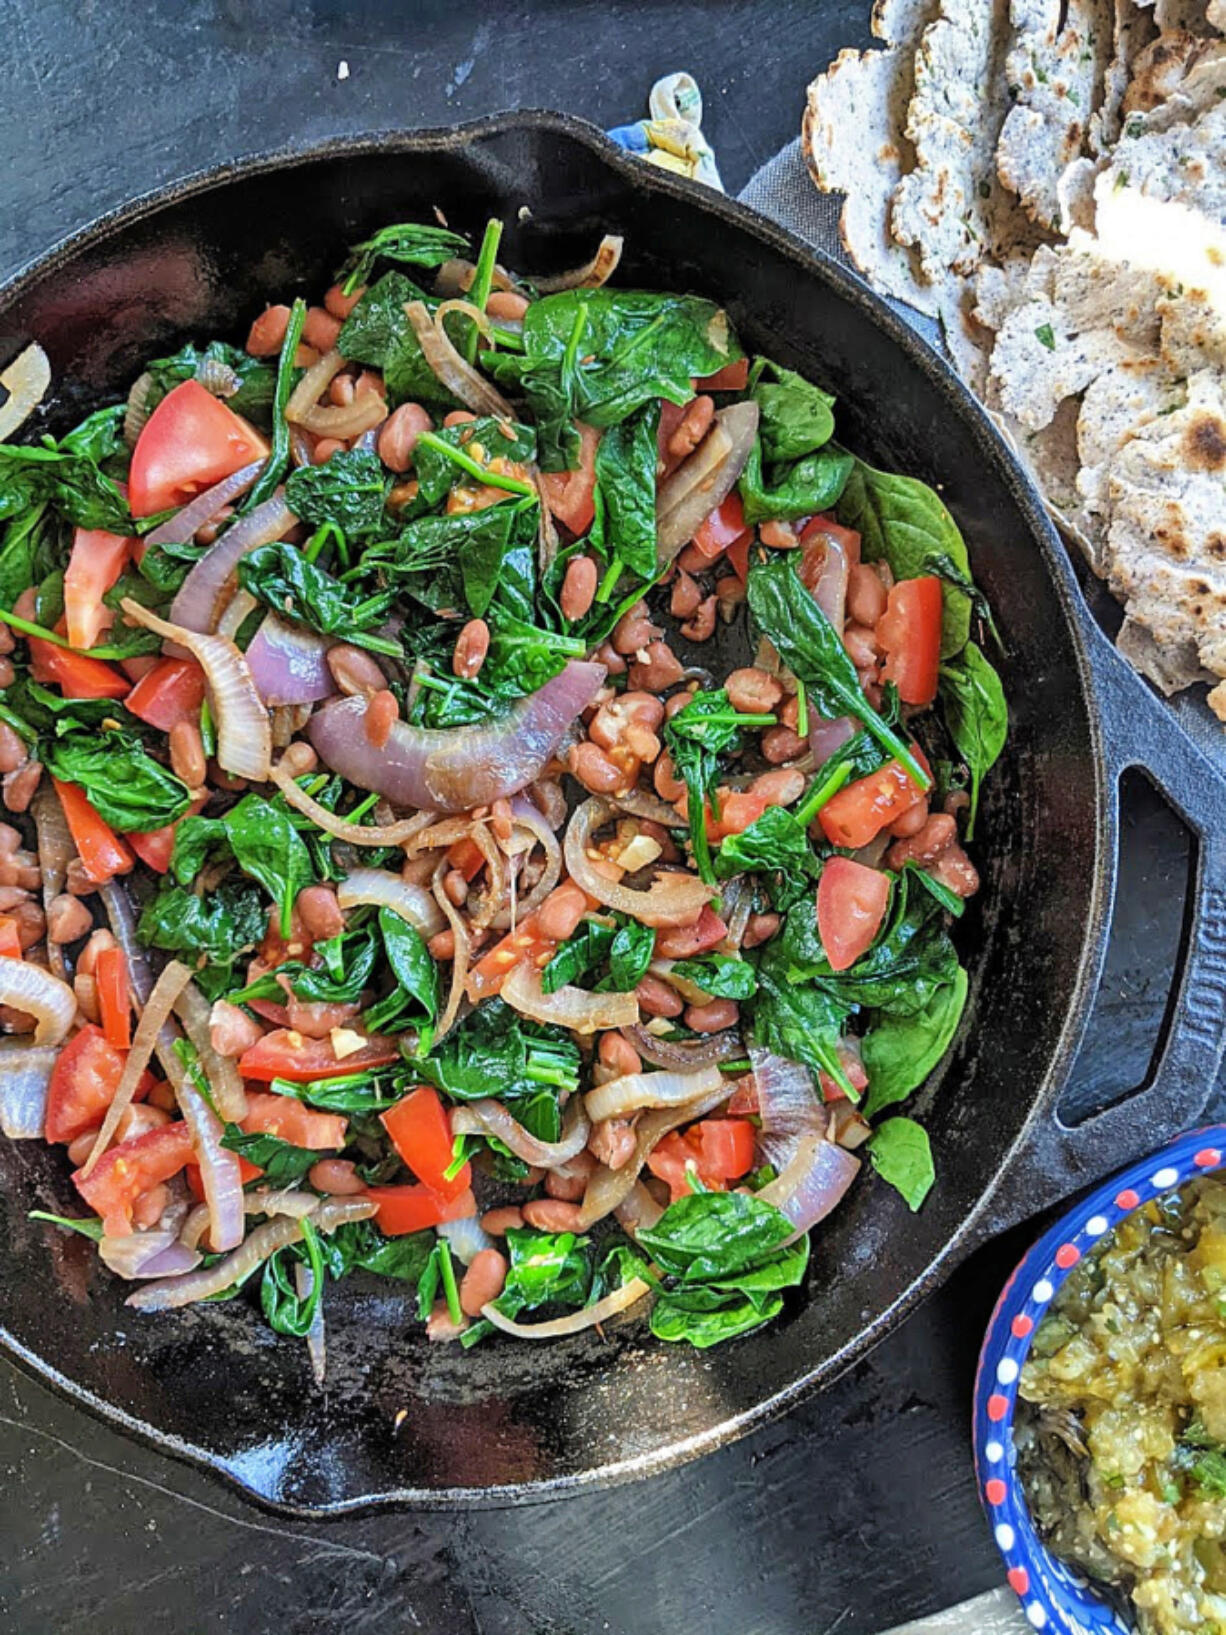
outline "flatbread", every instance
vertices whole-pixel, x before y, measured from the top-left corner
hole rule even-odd
[[[1206,57],[1214,52],[1214,41],[1180,30],[1169,30],[1157,36],[1137,58],[1121,107],[1122,114],[1149,113],[1178,92],[1188,77]]]
[[[1149,10],[1143,9],[1131,0],[1115,0],[1113,23],[1113,53],[1104,70],[1097,108],[1090,115],[1088,141],[1091,152],[1100,156],[1110,151],[1120,134],[1124,101],[1134,73],[1134,64],[1156,35],[1157,27]]]
[[[1004,122],[996,150],[996,169],[1001,182],[1017,195],[1029,218],[1045,228],[1058,228],[1061,210],[1056,186],[1064,169],[1081,154],[1089,134],[1089,126],[1114,49],[1111,0],[1013,0],[1011,11],[1015,35],[1006,59],[1006,77],[1015,101]]]
[[[889,230],[890,203],[896,185],[914,162],[914,151],[904,132],[907,109],[914,91],[914,54],[923,30],[936,14],[938,0],[890,0],[874,9],[873,32],[890,46],[886,51],[842,51],[829,69],[810,84],[802,131],[802,145],[811,174],[821,191],[846,194],[840,220],[840,239],[855,265],[875,287],[932,315],[936,312],[936,298],[922,286],[916,254],[896,241]]]

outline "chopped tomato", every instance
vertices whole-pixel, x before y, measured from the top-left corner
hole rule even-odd
[[[275,1078],[284,1078],[294,1082],[303,1082],[357,1072],[396,1061],[400,1055],[396,1039],[376,1035],[366,1038],[358,1049],[338,1058],[331,1038],[318,1039],[308,1038],[291,1029],[280,1028],[266,1035],[244,1053],[239,1062],[240,1073],[247,1078],[268,1082]]]
[[[752,531],[745,525],[741,495],[734,489],[702,522],[693,536],[693,545],[704,557],[711,561],[745,537],[752,540]]]
[[[205,690],[204,669],[193,659],[164,658],[138,680],[125,700],[126,708],[148,724],[166,733],[182,721],[197,721]]]
[[[575,422],[580,438],[580,456],[578,469],[569,471],[541,473],[541,484],[549,509],[557,520],[566,525],[576,537],[585,533],[591,525],[595,514],[595,458],[600,432],[581,422]]]
[[[687,406],[675,404],[666,399],[661,401],[657,436],[658,480],[672,471],[681,463],[681,458],[668,453],[668,444],[685,416]]]
[[[403,1162],[419,1180],[442,1197],[451,1198],[471,1185],[471,1167],[467,1162],[449,1179],[446,1174],[453,1161],[453,1139],[449,1118],[437,1091],[429,1086],[420,1086],[402,1099],[380,1119]]]
[[[726,1183],[747,1174],[753,1165],[755,1128],[746,1118],[705,1119],[685,1132],[673,1131],[658,1144],[647,1160],[649,1171],[669,1185],[672,1203],[691,1193],[690,1174],[694,1171],[705,1188],[726,1191]]]
[[[98,884],[105,884],[116,875],[129,872],[135,866],[132,852],[125,843],[96,812],[79,786],[53,779],[69,829],[86,873]]]
[[[293,1097],[265,1092],[247,1091],[247,1112],[239,1121],[241,1128],[249,1133],[267,1133],[298,1147],[313,1150],[330,1150],[343,1148],[347,1135],[348,1122],[345,1116],[319,1112],[308,1108]]]
[[[835,856],[825,861],[818,886],[816,904],[819,936],[828,961],[835,971],[845,970],[864,954],[872,944],[884,919],[890,896],[891,883],[887,873],[841,856]]]
[[[115,585],[129,560],[130,539],[102,530],[90,530],[78,527],[75,531],[72,549],[63,584],[64,604],[68,639],[76,648],[90,648],[96,644],[101,633],[113,623],[114,611],[104,605],[103,596]]]
[[[867,844],[884,828],[924,798],[926,792],[917,785],[898,760],[891,760],[875,772],[847,785],[830,799],[819,812],[819,821],[828,840],[835,845],[854,849]],[[917,746],[911,744],[910,749],[925,771],[929,770],[926,759]]]
[[[861,559],[861,536],[858,531],[845,527],[826,514],[820,514],[813,517],[799,530],[798,537],[802,547],[824,536],[843,547],[849,566],[858,564]]]
[[[895,683],[901,700],[908,705],[924,706],[933,702],[937,692],[942,620],[942,582],[933,575],[900,581],[889,590],[887,607],[876,624],[876,639],[886,655],[881,680]]]
[[[753,542],[753,532],[749,531],[727,549],[726,558],[743,584],[747,583],[749,568],[749,555]]]
[[[37,682],[58,686],[63,696],[70,699],[124,698],[130,690],[129,680],[108,663],[54,644],[41,638],[31,637],[29,641],[32,674]]]
[[[17,924],[10,916],[0,916],[0,957],[22,958],[22,952]]]
[[[62,1049],[55,1063],[49,1086],[45,1126],[47,1141],[70,1142],[85,1131],[100,1125],[119,1085],[124,1065],[124,1055],[108,1042],[101,1028],[88,1023]]]
[[[207,803],[207,797],[201,797],[190,805],[183,817],[170,824],[153,831],[126,833],[125,839],[135,853],[146,865],[163,874],[168,871],[172,859],[178,826],[186,817],[196,815]]]
[[[840,1043],[837,1053],[844,1072],[853,1089],[861,1093],[868,1085],[869,1079],[858,1051]],[[846,1099],[846,1093],[840,1084],[823,1070],[818,1073],[823,1099],[827,1103]]]
[[[91,1174],[85,1178],[79,1169],[71,1176],[79,1193],[103,1220],[105,1233],[109,1236],[128,1235],[133,1229],[131,1209],[138,1198],[152,1187],[178,1173],[191,1159],[193,1150],[187,1125],[181,1121],[156,1128],[111,1148],[101,1157]]]
[[[469,974],[468,989],[471,998],[476,1001],[498,993],[510,972],[526,959],[537,965],[543,964],[546,957],[551,956],[557,945],[554,940],[541,934],[539,913],[533,912],[521,919],[515,930],[508,933],[473,966]]]
[[[387,1235],[400,1235],[415,1232],[449,1221],[467,1218],[476,1214],[476,1201],[470,1188],[451,1198],[445,1198],[422,1184],[411,1184],[368,1188],[364,1196],[375,1202],[377,1209],[375,1219],[380,1231]]]
[[[132,458],[129,476],[129,501],[133,516],[144,517],[181,505],[225,477],[268,454],[268,445],[255,429],[193,379],[176,386],[158,404],[140,434]]]
[[[696,392],[735,391],[743,391],[747,384],[749,365],[748,357],[727,365],[709,376],[696,378],[694,384]]]
[[[447,853],[447,859],[451,866],[464,874],[466,880],[471,881],[485,865],[486,858],[474,841],[466,837],[452,844]]]
[[[95,970],[96,989],[103,1030],[107,1042],[116,1050],[127,1050],[131,1043],[131,1002],[127,958],[122,949],[116,947],[102,950],[98,955]]]

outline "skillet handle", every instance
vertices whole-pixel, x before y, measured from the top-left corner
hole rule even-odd
[[[1080,610],[1100,730],[1113,893],[1120,816],[1120,777],[1133,766],[1147,773],[1195,837],[1195,874],[1190,886],[1190,913],[1165,1046],[1147,1085],[1074,1128],[1059,1121],[1054,1097],[1039,1108],[1019,1155],[990,1199],[975,1235],[978,1240],[1016,1223],[1149,1152],[1201,1121],[1214,1097],[1226,1043],[1226,781],[1189,737],[1167,705],[1132,671],[1084,608]]]

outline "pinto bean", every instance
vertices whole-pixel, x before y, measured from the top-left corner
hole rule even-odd
[[[10,654],[16,649],[16,638],[11,628],[7,625],[0,624],[0,654]]]
[[[253,1046],[263,1035],[263,1029],[259,1022],[246,1014],[241,1008],[223,1000],[216,1000],[213,1005],[210,1014],[210,1042],[213,1049],[220,1056],[237,1057]]]
[[[327,664],[337,687],[344,693],[351,696],[380,691],[386,687],[386,679],[382,670],[370,654],[359,648],[343,643],[330,648],[327,654]]]
[[[666,643],[660,639],[649,643],[645,650],[647,660],[634,662],[629,668],[629,683],[632,688],[661,693],[682,679],[683,668],[679,660]]]
[[[51,943],[60,946],[73,942],[88,934],[93,925],[93,917],[90,911],[80,899],[66,893],[61,893],[52,899],[46,911],[46,927],[48,939]]]
[[[615,695],[598,709],[589,726],[589,735],[593,742],[606,751],[612,750],[627,740],[629,728],[635,724],[651,733],[662,724],[664,716],[664,704],[650,693],[639,691],[630,691],[620,695]]]
[[[302,338],[305,343],[313,347],[322,354],[330,351],[335,348],[341,327],[341,320],[321,306],[310,306],[307,312],[302,331]]]
[[[526,1223],[540,1231],[551,1232],[577,1232],[581,1230],[581,1211],[576,1203],[552,1199],[535,1199],[522,1205],[522,1213]]]
[[[708,395],[704,394],[694,398],[687,407],[681,421],[669,439],[667,446],[668,454],[675,460],[683,459],[692,453],[709,429],[714,417],[714,400]]]
[[[670,720],[692,701],[696,693],[696,683],[673,694],[665,702],[664,710],[666,719]]]
[[[572,882],[567,881],[557,887],[545,898],[537,912],[538,929],[543,937],[554,942],[565,941],[574,934],[587,909],[587,898],[582,889]]]
[[[384,689],[370,695],[363,719],[363,728],[368,742],[377,749],[382,749],[387,743],[393,727],[399,718],[399,702],[390,690]]]
[[[10,911],[8,916],[15,923],[20,947],[23,953],[27,951],[42,939],[46,932],[46,918],[43,907],[31,900],[16,904]]]
[[[958,841],[953,841],[931,865],[930,871],[933,877],[961,897],[969,897],[979,889],[980,878],[977,870]]]
[[[98,1127],[84,1132],[67,1145],[67,1157],[74,1168],[78,1168],[86,1162],[92,1151],[99,1132]]]
[[[279,352],[284,341],[290,318],[290,308],[282,303],[268,306],[253,322],[250,328],[245,349],[250,355],[258,357],[274,356]]]
[[[333,455],[346,447],[345,441],[334,438],[325,437],[317,440],[311,455],[312,464],[319,466],[325,464]]]
[[[780,521],[769,521],[759,526],[759,537],[762,544],[778,549],[794,549],[800,544],[796,530],[790,524]]]
[[[682,1014],[684,1003],[679,994],[661,978],[648,974],[641,979],[635,991],[641,1010],[650,1016],[662,1016],[670,1019]]]
[[[878,646],[875,634],[870,628],[849,622],[843,633],[843,645],[858,670],[876,667],[878,659]]]
[[[518,1206],[500,1206],[487,1211],[480,1219],[481,1228],[492,1237],[505,1236],[510,1229],[522,1227],[524,1223],[522,1212]]]
[[[28,758],[27,746],[19,734],[6,723],[0,722],[0,774],[10,774],[24,765]]]
[[[791,695],[785,701],[779,712],[779,723],[795,731],[799,731],[799,695]]]
[[[598,572],[595,560],[589,556],[581,554],[571,558],[567,565],[559,597],[559,604],[563,617],[572,622],[582,618],[591,608],[598,586]]]
[[[313,884],[300,891],[294,904],[304,929],[313,941],[324,941],[343,933],[345,926],[344,914],[339,905],[334,887],[327,884]]]
[[[500,290],[491,292],[485,303],[485,311],[492,319],[515,321],[521,320],[531,304],[526,297],[514,291]]]
[[[727,936],[727,926],[720,916],[705,905],[692,925],[661,928],[657,934],[655,952],[660,958],[675,959],[692,958],[717,946]]]
[[[674,775],[672,757],[667,753],[663,753],[656,762],[653,771],[653,787],[663,801],[674,802],[682,798],[686,793],[686,785]]]
[[[746,667],[732,671],[724,682],[729,702],[735,710],[744,713],[773,713],[783,697],[783,689],[779,679],[759,667]]]
[[[623,616],[615,627],[612,636],[612,645],[618,654],[628,657],[645,648],[660,632],[648,616],[645,603],[640,602]]]
[[[685,1023],[696,1032],[711,1033],[723,1031],[736,1024],[739,1019],[739,1006],[734,1000],[720,998],[701,1005],[690,1005],[685,1012]]]
[[[545,1178],[545,1189],[550,1197],[571,1202],[579,1202],[585,1194],[588,1178],[595,1167],[595,1160],[585,1150],[568,1162],[566,1176],[551,1171]]]
[[[716,581],[715,592],[718,600],[720,616],[727,622],[732,622],[736,608],[747,599],[747,586],[734,572]]]
[[[427,949],[433,959],[440,961],[449,961],[455,959],[455,935],[453,929],[447,928],[437,933],[427,941]]]
[[[929,814],[929,802],[925,797],[903,813],[888,826],[888,834],[899,839],[910,838],[918,834],[927,822]]]
[[[165,1209],[170,1199],[169,1189],[162,1183],[157,1183],[139,1196],[132,1206],[132,1222],[138,1228],[151,1228],[155,1226]]]
[[[949,791],[942,804],[942,810],[950,815],[957,817],[961,812],[969,808],[970,802],[969,793],[963,789]]]
[[[848,618],[857,625],[873,628],[885,610],[887,601],[886,591],[878,574],[868,564],[856,564],[849,570],[846,603]]]
[[[627,780],[625,772],[618,766],[594,743],[586,742],[571,747],[568,758],[569,768],[575,778],[593,794],[608,794],[624,786]]]
[[[6,689],[12,685],[16,674],[14,665],[11,659],[6,656],[0,656],[0,690]]]
[[[471,619],[464,625],[456,642],[452,662],[453,673],[461,679],[471,679],[479,673],[486,659],[490,642],[490,630],[483,619]]]
[[[382,463],[395,473],[404,473],[410,467],[417,442],[422,433],[432,429],[433,422],[428,412],[419,404],[411,402],[401,405],[392,413],[381,429],[377,441],[377,452]]]
[[[364,294],[366,286],[359,286],[350,294],[346,295],[339,284],[333,284],[325,294],[324,305],[327,311],[334,317],[344,321],[351,313]]]
[[[614,1171],[623,1167],[633,1155],[636,1144],[635,1124],[630,1118],[612,1118],[596,1123],[592,1128],[588,1143],[588,1150],[598,1161]]]
[[[356,382],[354,377],[347,373],[341,373],[334,377],[329,385],[328,392],[329,400],[334,406],[347,407],[353,402],[356,395]]]
[[[640,1055],[631,1043],[620,1032],[610,1031],[601,1035],[598,1050],[598,1060],[618,1077],[642,1072],[642,1063]]]
[[[442,887],[450,902],[457,907],[463,906],[469,894],[469,883],[462,870],[452,869],[445,874],[442,883]]]
[[[355,1195],[365,1190],[365,1184],[357,1173],[355,1164],[347,1160],[334,1158],[321,1160],[308,1171],[308,1180],[315,1190],[337,1196]]]
[[[689,640],[697,643],[706,641],[714,634],[717,618],[717,599],[713,593],[701,602],[691,618],[680,624],[680,632]]]
[[[444,416],[443,424],[445,428],[449,428],[472,423],[478,418],[476,414],[467,410],[454,410],[449,412]]]
[[[100,1022],[100,1015],[95,978],[89,975],[84,975],[79,972],[74,976],[72,984],[79,1012],[86,1020],[96,1023]]]
[[[435,1302],[426,1325],[427,1340],[434,1343],[442,1343],[458,1339],[468,1327],[467,1319],[457,1324],[451,1318],[448,1306],[445,1300]]]
[[[779,725],[765,730],[761,739],[761,751],[765,759],[772,765],[776,765],[799,758],[808,747],[807,741],[789,727]]]
[[[769,805],[787,806],[800,799],[805,787],[805,775],[793,768],[780,768],[779,770],[763,774],[756,778],[751,787],[752,793],[765,801]]]
[[[483,1307],[501,1294],[507,1275],[508,1261],[497,1249],[478,1250],[462,1278],[459,1291],[461,1308],[468,1317],[479,1316]]]
[[[697,546],[691,543],[686,545],[675,559],[678,569],[693,575],[699,574],[709,571],[712,565],[711,559],[706,556]]]
[[[612,645],[611,641],[606,640],[595,651],[593,655],[594,660],[604,665],[608,676],[619,676],[624,674],[628,668],[625,658],[616,652]]]
[[[679,570],[673,585],[670,598],[670,611],[675,619],[688,619],[694,615],[702,602],[702,591],[696,580],[683,570]]]
[[[200,789],[204,784],[207,773],[207,762],[200,729],[196,722],[189,720],[179,720],[171,727],[168,739],[171,767],[175,774],[192,790]]]
[[[750,949],[766,942],[777,933],[781,924],[781,915],[774,913],[753,914],[747,923],[741,945],[743,949]]]
[[[899,871],[910,860],[923,865],[934,862],[957,838],[956,820],[947,814],[940,813],[929,816],[920,830],[913,836],[895,841],[888,850],[885,860],[888,868]]]

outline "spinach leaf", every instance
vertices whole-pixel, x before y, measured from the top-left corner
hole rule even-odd
[[[386,958],[396,983],[387,998],[369,1009],[365,1019],[368,1030],[374,1032],[400,1032],[411,1022],[434,1021],[438,1010],[438,967],[427,951],[425,942],[418,931],[393,910],[385,907],[379,910],[378,923]]]
[[[825,1072],[854,1100],[858,1099],[839,1058],[838,1045],[852,1008],[822,986],[802,983],[789,973],[777,939],[766,945],[758,964],[758,992],[754,999],[750,1023],[752,1042],[776,1054],[807,1067],[816,1075]]]
[[[106,462],[118,459],[126,469],[131,454],[122,434],[127,405],[121,403],[97,410],[62,438],[59,445],[61,450],[81,456],[100,467]]]
[[[313,1165],[324,1155],[319,1151],[295,1146],[274,1135],[261,1132],[245,1132],[236,1124],[227,1124],[221,1144],[262,1169],[261,1183],[273,1187],[293,1186],[302,1180]]]
[[[57,737],[80,732],[96,732],[104,720],[113,719],[116,714],[116,701],[111,699],[68,699],[33,680],[28,672],[21,676],[4,692],[4,703],[23,723],[23,734],[29,742],[40,733],[51,732]]]
[[[434,1246],[434,1233],[424,1231],[386,1238],[370,1219],[343,1224],[321,1242],[325,1266],[334,1280],[357,1268],[417,1285],[420,1281]]]
[[[291,473],[285,485],[285,504],[313,529],[332,522],[350,539],[378,534],[382,529],[384,502],[392,481],[375,451],[354,448],[338,450],[322,465],[301,467]]]
[[[437,268],[450,259],[467,254],[471,247],[467,238],[448,229],[433,224],[403,223],[383,227],[367,239],[352,247],[337,275],[345,294],[352,294],[355,289],[368,281],[375,265],[381,260],[428,268]]]
[[[289,1095],[318,1110],[349,1115],[373,1115],[390,1108],[401,1098],[401,1093],[392,1083],[391,1074],[399,1069],[388,1068],[364,1073],[358,1073],[302,1083],[276,1079],[271,1082],[270,1089],[275,1093]]]
[[[825,445],[833,435],[835,423],[832,411],[835,399],[796,373],[764,358],[755,360],[748,382],[750,395],[760,408],[759,435],[763,460],[771,465],[797,460]]]
[[[261,1305],[266,1319],[275,1332],[304,1338],[309,1332],[323,1294],[324,1266],[319,1237],[310,1219],[302,1221],[303,1243],[276,1251],[265,1264],[261,1284]],[[310,1266],[311,1274],[309,1293],[305,1297],[299,1296],[292,1272],[293,1265],[303,1260]]]
[[[579,1050],[565,1031],[525,1021],[498,998],[480,1004],[452,1031],[434,1053],[412,1058],[411,1070],[456,1100],[474,1100],[488,1095],[495,1086],[501,1099],[510,1102],[535,1095],[543,1087],[571,1093],[578,1087]]]
[[[542,973],[542,991],[549,994],[566,984],[573,984],[608,961],[610,969],[609,979],[599,984],[600,991],[631,992],[646,972],[654,952],[655,929],[623,918],[619,926],[585,918],[570,939],[560,945]]]
[[[182,781],[147,754],[137,736],[113,731],[99,735],[96,730],[89,736],[74,730],[44,743],[43,762],[56,779],[81,786],[97,813],[113,828],[122,832],[144,832],[162,827],[181,818],[191,805],[191,793]]]
[[[788,466],[773,467],[768,474],[764,472],[761,445],[756,441],[738,483],[746,525],[770,519],[793,520],[831,509],[842,493],[852,466],[852,457],[831,446],[823,447]]]
[[[999,675],[974,642],[968,640],[955,659],[941,665],[939,690],[947,727],[958,751],[969,769],[971,799],[966,833],[968,839],[973,837],[982,780],[1003,751],[1008,729],[1008,709]]]
[[[300,890],[314,882],[315,873],[306,843],[285,809],[250,793],[220,819],[194,816],[185,820],[176,832],[172,871],[181,885],[187,886],[200,874],[206,855],[228,849],[243,872],[259,882],[279,906],[282,934],[288,936],[293,906]]]
[[[809,1258],[808,1236],[785,1248],[782,1244],[792,1234],[792,1225],[777,1209],[751,1194],[695,1193],[670,1206],[653,1229],[640,1230],[638,1241],[664,1271],[669,1281],[657,1297],[651,1323],[653,1335],[668,1340],[685,1340],[702,1349],[765,1324],[782,1309],[782,1289],[800,1284]]]
[[[540,372],[543,365],[558,373],[571,416],[597,427],[614,426],[654,399],[664,398],[681,405],[693,398],[692,378],[714,373],[743,355],[722,308],[694,295],[603,289],[566,291],[535,301],[524,316],[523,335],[527,368]]]
[[[876,1171],[901,1194],[913,1212],[918,1210],[936,1180],[928,1133],[917,1122],[905,1117],[893,1117],[877,1127],[867,1144],[870,1158]]]
[[[103,473],[87,454],[76,453],[48,437],[38,446],[0,444],[0,522],[49,503],[77,526],[126,534],[134,528],[127,504],[114,481]]]
[[[67,560],[67,548],[60,540],[61,526],[48,501],[42,499],[14,512],[0,533],[0,607],[11,609],[23,590],[43,579],[56,564]]]
[[[27,1215],[27,1219],[42,1220],[80,1234],[97,1242],[103,1237],[103,1224],[100,1218],[90,1217],[77,1218],[61,1216],[41,1210],[30,1210]]]
[[[265,359],[253,357],[240,348],[215,340],[200,348],[189,342],[172,356],[150,361],[145,367],[152,378],[145,400],[146,409],[151,412],[168,392],[185,380],[199,378],[203,369],[218,373],[223,366],[231,372],[236,389],[228,394],[219,394],[232,410],[262,426],[269,424],[275,392],[277,372],[275,364]]]
[[[254,1000],[269,1000],[284,1003],[284,989],[278,978],[287,979],[297,997],[311,1003],[352,1003],[358,1000],[371,979],[380,945],[373,927],[367,925],[336,940],[342,944],[341,961],[335,972],[326,965],[309,967],[295,960],[286,961],[247,986],[228,995],[230,1003],[246,1004]],[[316,944],[316,952],[323,952],[329,944]],[[191,866],[186,852],[182,860],[186,869]]]
[[[646,973],[653,957],[656,937],[655,929],[632,920],[626,920],[617,930],[610,949],[610,985],[613,991],[626,992],[633,990]]]
[[[163,598],[169,597],[179,589],[191,568],[210,547],[199,545],[194,540],[183,543],[150,544],[146,546],[138,567],[141,577]]]
[[[243,557],[238,566],[239,585],[283,618],[298,622],[323,635],[341,635],[346,642],[377,652],[398,656],[401,652],[399,645],[373,633],[386,619],[393,595],[390,591],[368,596],[353,590],[309,560],[297,548],[283,541],[260,546]]]
[[[969,560],[965,543],[955,521],[935,491],[918,479],[881,472],[857,459],[837,507],[838,520],[861,533],[861,548],[864,561],[886,560],[898,580],[940,573],[942,560],[952,564],[962,575],[970,576]],[[970,632],[971,599],[944,576],[942,657],[950,657],[961,650]]]
[[[510,1229],[506,1237],[510,1263],[503,1291],[495,1303],[499,1311],[513,1319],[546,1306],[580,1307],[588,1303],[593,1281],[593,1270],[589,1239],[569,1232],[553,1234],[524,1227]],[[484,1320],[472,1325],[461,1338],[467,1348],[492,1331],[493,1325]]]
[[[548,362],[535,361],[522,354],[488,351],[481,356],[481,368],[507,391],[522,398],[531,412],[538,441],[540,467],[547,471],[574,470],[579,464],[581,441],[572,414],[572,406],[559,369]]]
[[[920,787],[927,790],[932,783],[902,738],[869,706],[849,655],[833,626],[803,583],[787,554],[753,566],[748,577],[748,603],[761,632],[771,639],[784,662],[809,690],[811,705],[830,719],[847,714],[857,719],[887,755],[896,758]]]
[[[818,861],[804,828],[786,808],[776,806],[769,808],[742,832],[724,837],[715,859],[715,873],[718,879],[725,880],[745,872],[778,872],[787,877],[789,886],[799,877],[803,879],[815,878],[818,872]]]
[[[710,798],[713,814],[718,817],[717,787],[719,776],[719,755],[739,748],[741,727],[771,726],[776,718],[769,714],[745,714],[731,706],[725,689],[709,693],[698,693],[664,725],[664,739],[672,758],[675,774],[685,783],[688,797],[687,811],[694,858],[702,880],[715,883],[706,825],[706,805]]]
[[[203,956],[210,963],[197,972],[197,981],[209,998],[216,998],[233,986],[230,966],[240,953],[254,949],[263,939],[268,924],[258,891],[225,881],[205,898],[164,879],[141,915],[137,932],[143,944],[187,957],[189,964]]]
[[[757,978],[753,966],[744,960],[716,954],[699,958],[678,960],[673,963],[672,973],[679,978],[691,982],[713,997],[746,1000],[752,997],[757,990]]]
[[[485,415],[459,425],[425,433],[414,448],[414,473],[418,481],[420,499],[431,508],[441,503],[456,484],[469,485],[476,480],[496,487],[506,484],[509,492],[518,491],[509,485],[523,480],[505,470],[505,463],[526,464],[536,459],[536,436],[533,428]]]
[[[458,587],[455,570],[470,612],[483,617],[500,586],[511,559],[518,551],[535,551],[539,516],[539,502],[527,498],[497,504],[475,512],[418,518],[400,533],[393,559],[386,564],[386,572],[435,612],[460,612]],[[520,599],[510,612],[532,616],[530,596],[526,606]]]
[[[390,271],[368,288],[344,324],[336,344],[347,359],[375,366],[382,371],[390,403],[394,406],[410,400],[436,407],[456,408],[457,404],[426,361],[415,333],[403,309],[408,301],[423,300],[432,309],[436,304],[414,282],[400,272]]]
[[[966,1002],[968,983],[966,971],[959,967],[952,982],[938,987],[924,1007],[909,1015],[883,1013],[862,1038],[862,1057],[869,1084],[863,1112],[870,1119],[886,1107],[907,1099],[925,1080],[945,1054],[956,1032]]]
[[[242,509],[249,512],[270,497],[281,480],[290,458],[290,435],[285,413],[296,377],[295,360],[306,315],[306,303],[299,296],[292,304],[286,333],[281,347],[271,412],[272,434],[270,453],[260,474],[243,502]]]
[[[598,527],[592,527],[591,543],[611,562],[617,561],[640,579],[652,579],[657,571],[656,512],[656,473],[659,406],[653,401],[605,432],[595,453],[595,472],[600,504],[597,509]]]

